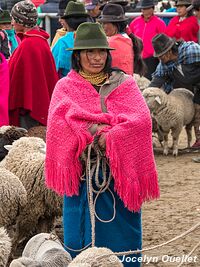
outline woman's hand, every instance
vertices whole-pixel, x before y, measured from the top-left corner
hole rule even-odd
[[[98,140],[98,144],[100,148],[100,149],[105,150],[106,146],[106,142],[105,133],[102,133],[99,138]]]
[[[105,128],[111,125],[105,124],[98,124],[97,127],[97,132],[99,132],[103,130]]]

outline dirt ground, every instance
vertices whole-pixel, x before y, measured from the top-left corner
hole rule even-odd
[[[200,222],[200,164],[192,162],[192,157],[200,156],[200,152],[196,153],[184,153],[175,158],[171,155],[167,156],[163,156],[161,153],[155,152],[155,157],[157,165],[161,195],[160,199],[143,205],[143,248],[148,248],[165,242],[181,234]],[[187,261],[186,256],[200,240],[200,227],[189,235],[170,244],[159,248],[155,250],[147,251],[143,253],[143,262],[142,266],[153,267],[178,267],[182,260]],[[192,255],[191,262],[180,266],[200,267],[200,245]],[[180,145],[182,148],[186,146],[186,137],[184,132],[182,132],[180,140]],[[21,252],[18,251],[18,257]]]
[[[148,248],[166,242],[188,230],[193,226],[200,222],[200,163],[194,163],[191,158],[200,156],[200,152],[194,153],[188,153],[180,154],[176,159],[172,155],[164,156],[161,153],[155,152],[155,156],[159,177],[159,181],[161,196],[159,200],[148,203],[143,206],[143,248]],[[192,255],[192,258],[187,260],[186,256],[200,241],[200,227],[197,229],[185,237],[178,240],[166,246],[161,247],[151,251],[144,252],[143,257],[143,266],[152,267],[170,267],[174,266],[178,267],[182,260],[184,264],[180,266],[200,267],[200,245]],[[184,132],[182,132],[180,140],[180,147],[186,147],[186,136]]]

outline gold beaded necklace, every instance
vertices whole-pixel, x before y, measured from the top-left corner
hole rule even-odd
[[[99,73],[95,74],[91,74],[87,73],[82,70],[80,70],[79,73],[82,77],[88,81],[93,85],[101,86],[105,81],[107,78],[108,80],[108,74],[103,72],[103,71]]]

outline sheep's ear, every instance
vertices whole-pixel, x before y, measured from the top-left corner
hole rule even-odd
[[[4,148],[8,151],[10,151],[12,147],[12,145],[4,145]]]
[[[161,105],[161,100],[159,96],[156,96],[155,99],[156,102]]]

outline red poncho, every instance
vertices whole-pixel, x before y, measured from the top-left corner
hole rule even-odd
[[[82,175],[81,164],[79,160],[81,153],[85,150],[86,146],[92,142],[93,138],[88,129],[92,124],[101,123],[109,124],[110,126],[106,133],[106,155],[109,160],[111,170],[115,184],[115,189],[127,208],[132,211],[138,211],[144,201],[155,198],[159,196],[159,191],[157,179],[157,175],[152,148],[152,134],[150,113],[146,104],[135,82],[131,76],[125,81],[111,92],[105,99],[105,103],[107,108],[108,113],[103,113],[101,109],[101,97],[90,83],[82,78],[79,74],[72,70],[67,76],[59,81],[55,88],[49,110],[46,142],[47,146],[45,166],[46,185],[62,195],[66,194],[67,196],[78,195],[81,175]]]
[[[50,103],[50,99],[54,88],[58,78],[53,57],[47,40],[49,36],[46,32],[38,28],[27,32],[23,36],[22,42],[14,52],[9,61],[10,79],[9,111],[10,125],[19,125],[19,113],[20,109],[30,111],[30,116],[45,126],[47,122],[48,107]]]

